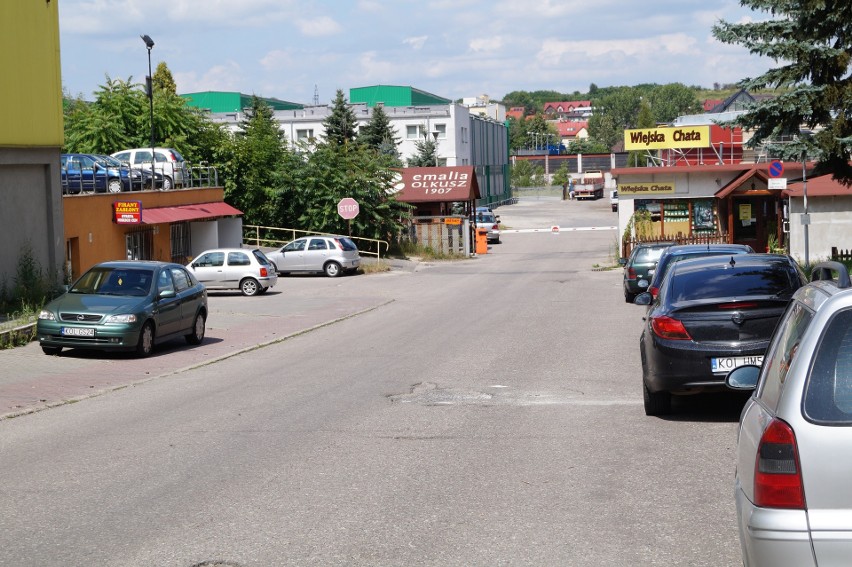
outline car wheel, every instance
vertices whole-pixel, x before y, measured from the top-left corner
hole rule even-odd
[[[645,412],[647,416],[653,416],[666,415],[671,413],[671,394],[668,392],[651,392],[643,380],[643,399]]]
[[[47,346],[42,346],[41,348],[44,354],[47,355],[59,355],[61,352],[63,347]]]
[[[200,311],[196,316],[191,333],[184,336],[188,344],[197,345],[201,343],[205,335],[205,315]]]
[[[253,296],[258,294],[260,287],[259,283],[255,280],[251,278],[246,278],[241,282],[240,287],[242,294],[246,296]]]
[[[624,293],[625,302],[628,303],[633,303],[634,300],[636,296],[637,295],[626,291]]]
[[[136,349],[136,354],[140,357],[147,357],[152,353],[154,345],[154,327],[152,322],[148,321],[143,327],[140,333]]]
[[[109,193],[119,193],[122,191],[122,187],[121,180],[117,178],[109,179],[107,187]]]
[[[165,176],[163,177],[162,188],[164,190],[169,190],[173,189],[174,185],[172,180],[169,176]]]
[[[324,273],[329,277],[337,277],[341,272],[341,267],[338,263],[334,262],[327,262],[324,267]]]

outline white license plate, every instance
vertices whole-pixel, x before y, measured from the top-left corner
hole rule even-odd
[[[763,355],[758,356],[731,357],[717,358],[711,358],[711,364],[712,372],[717,373],[727,373],[734,369],[744,365],[753,365],[760,366],[763,361]]]
[[[95,337],[95,329],[93,328],[67,327],[63,327],[61,330],[62,335],[66,336],[85,337]]]

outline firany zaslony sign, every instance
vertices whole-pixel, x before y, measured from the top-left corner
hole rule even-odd
[[[629,151],[657,149],[677,149],[710,147],[711,143],[710,136],[710,126],[687,126],[685,127],[669,127],[638,129],[629,129],[624,131],[625,149]]]

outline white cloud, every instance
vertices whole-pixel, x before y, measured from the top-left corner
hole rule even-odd
[[[173,72],[174,79],[179,93],[209,91],[236,91],[245,90],[243,86],[244,82],[240,65],[233,61],[227,61],[222,64],[211,67],[200,76],[194,72]]]
[[[475,52],[480,52],[497,51],[504,45],[503,37],[497,36],[485,38],[473,39],[469,42],[470,49]]]
[[[421,36],[404,38],[403,43],[412,47],[413,49],[418,50],[422,49],[428,39],[427,35]]]
[[[326,16],[321,16],[310,19],[300,19],[295,22],[303,35],[310,37],[316,37],[329,36],[337,34],[343,29],[333,18]]]

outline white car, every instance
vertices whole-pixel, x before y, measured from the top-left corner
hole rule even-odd
[[[277,283],[278,276],[273,265],[261,250],[255,249],[229,248],[222,248],[204,251],[186,266],[207,289],[214,290],[240,290],[244,295],[249,296],[265,293]]]
[[[186,163],[182,155],[176,149],[154,147],[155,158],[154,171],[163,175],[162,189],[166,190],[185,185],[188,180],[188,175]],[[111,156],[127,164],[132,168],[151,170],[152,158],[151,159],[152,147],[125,150],[111,154]]]
[[[487,241],[489,242],[500,243],[499,216],[494,215],[492,212],[488,212],[477,210],[476,214],[475,223],[477,229],[485,229],[487,232]]]
[[[361,261],[358,249],[354,242],[348,237],[336,235],[316,235],[299,238],[287,244],[278,250],[269,253],[268,255],[279,275],[294,272],[313,272],[324,273],[330,277],[335,277],[343,273],[356,271],[359,267]]]

